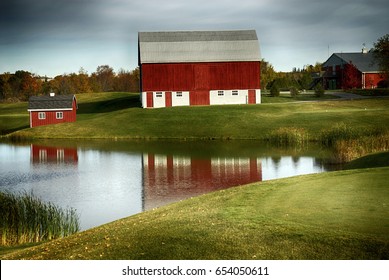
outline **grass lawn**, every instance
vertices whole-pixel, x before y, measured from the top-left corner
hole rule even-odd
[[[19,103],[8,104],[0,103],[0,135],[4,135],[18,130],[24,129],[29,127],[29,115],[27,111],[27,102],[17,102]]]
[[[3,255],[1,259],[389,259],[389,189],[387,181],[389,174],[389,167],[382,168],[350,170],[308,175],[256,183],[216,192],[198,197],[123,219],[59,240]]]
[[[77,122],[71,123],[18,130],[18,129],[28,126],[28,115],[24,112],[22,117],[17,115],[11,125],[4,124],[3,131],[17,130],[12,136],[16,138],[120,138],[130,139],[139,138],[143,139],[152,138],[209,139],[265,139],[275,130],[281,127],[297,127],[306,130],[311,140],[317,140],[321,132],[337,123],[342,122],[362,131],[377,127],[385,127],[389,122],[388,99],[377,100],[329,101],[302,103],[285,102],[281,103],[265,103],[258,105],[199,106],[193,107],[178,107],[154,109],[141,109],[138,94],[118,93],[107,93],[97,94],[78,94],[79,107]],[[9,117],[10,111],[9,105],[0,105],[0,118]],[[23,124],[14,124],[21,119],[25,120]]]

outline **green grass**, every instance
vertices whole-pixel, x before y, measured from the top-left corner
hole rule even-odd
[[[19,102],[17,103],[8,104],[4,103],[0,103],[0,135],[4,135],[18,130],[24,129],[29,127],[29,115],[27,111],[27,102]]]
[[[11,135],[14,139],[21,138],[91,138],[156,139],[167,138],[190,139],[268,139],[273,132],[282,127],[303,129],[307,134],[310,140],[318,140],[322,131],[341,121],[361,132],[371,128],[384,126],[389,122],[388,99],[379,100],[329,101],[303,103],[266,103],[258,105],[199,106],[193,107],[180,107],[153,109],[140,109],[138,94],[118,93],[109,93],[107,94],[84,94],[78,95],[79,107],[77,122],[19,130]],[[27,119],[25,125],[29,125]],[[3,129],[7,131],[12,129]]]
[[[347,169],[354,169],[367,168],[382,167],[389,166],[389,152],[384,152],[380,153],[370,154],[369,155],[356,159],[346,164],[344,168]]]
[[[301,176],[252,184],[212,193],[123,219],[65,238],[3,255],[1,259],[389,259],[389,188],[387,182],[389,167],[383,168],[341,171]]]

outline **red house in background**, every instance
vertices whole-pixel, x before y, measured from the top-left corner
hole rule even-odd
[[[365,48],[359,53],[333,53],[323,65],[323,67],[325,72],[323,77],[324,81],[324,87],[327,89],[369,88],[375,88],[379,87],[379,83],[385,80],[384,73],[380,72],[379,67],[374,58],[373,53],[369,52]]]
[[[51,92],[50,96],[34,96],[30,97],[29,101],[28,110],[30,114],[30,127],[34,127],[44,125],[55,124],[67,122],[76,122],[76,111],[78,108],[76,99],[75,95],[56,95]]]
[[[178,106],[225,104],[261,104],[260,78],[260,52],[258,40],[255,30],[238,30],[234,31],[186,31],[164,32],[138,32],[138,60],[140,71],[140,83],[142,107],[147,108]]]

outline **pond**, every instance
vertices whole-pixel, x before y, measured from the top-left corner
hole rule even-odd
[[[316,146],[299,149],[282,149],[272,147],[263,142],[251,141],[206,141],[202,142],[186,141],[179,142],[159,141],[80,141],[76,142],[46,141],[40,143],[16,144],[0,143],[0,191],[19,192],[31,192],[43,200],[52,202],[59,206],[75,208],[80,217],[81,229],[87,229],[144,211],[210,192],[249,183],[304,174],[323,172],[330,170],[332,166],[324,164],[330,152]]]

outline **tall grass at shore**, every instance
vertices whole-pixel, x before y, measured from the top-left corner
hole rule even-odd
[[[300,146],[307,143],[309,140],[309,135],[305,128],[291,127],[281,127],[277,129],[272,131],[269,136],[268,139],[270,142],[279,146],[284,146],[295,145]]]
[[[32,194],[22,193],[18,195],[9,193],[0,192],[0,211],[2,214],[0,218],[0,239],[1,245],[11,245],[28,243],[45,241],[63,237],[70,235],[79,231],[80,227],[79,223],[79,219],[75,210],[71,208],[65,210],[51,203],[42,202],[39,198]]]
[[[379,127],[361,130],[344,123],[340,123],[330,128],[322,131],[320,138],[321,143],[326,146],[330,147],[334,149],[333,159],[334,163],[341,163],[348,162],[362,156],[372,153],[387,151],[389,150],[389,131],[387,128]]]

